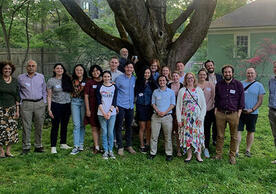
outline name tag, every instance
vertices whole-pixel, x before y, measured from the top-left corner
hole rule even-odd
[[[25,83],[26,86],[30,87],[30,83]]]
[[[141,93],[137,94],[141,97],[143,96],[143,93]]]
[[[56,88],[59,88],[57,89],[61,88],[61,85],[56,85]]]
[[[205,89],[210,92],[211,90],[212,89],[208,87],[208,88]]]
[[[97,85],[92,85],[92,88],[95,88],[93,89],[97,88]]]
[[[81,83],[81,86],[85,86],[85,83]]]
[[[231,89],[230,92],[231,94],[235,94],[236,91]]]
[[[244,90],[244,93],[248,93],[247,89],[245,92]]]

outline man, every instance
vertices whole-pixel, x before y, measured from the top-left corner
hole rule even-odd
[[[153,159],[156,155],[157,151],[158,139],[161,127],[162,127],[164,133],[165,143],[166,160],[170,162],[173,158],[172,156],[173,152],[172,143],[172,139],[171,137],[173,124],[172,111],[175,105],[175,95],[174,91],[168,88],[167,87],[167,80],[165,76],[162,75],[157,79],[159,87],[158,89],[154,90],[152,97],[152,106],[154,110],[154,114],[152,115],[151,122],[152,134],[151,132],[150,151],[149,159]]]
[[[122,74],[123,74],[122,72],[118,70],[119,62],[119,61],[118,57],[114,56],[115,57],[112,57],[109,63],[110,67],[110,71],[112,76],[112,82],[114,82],[117,77]]]
[[[118,70],[124,73],[125,71],[125,69],[124,68],[127,62],[128,58],[128,50],[126,48],[122,48],[120,51],[120,55],[119,64]]]
[[[207,80],[215,85],[221,80],[223,79],[222,75],[215,73],[214,61],[210,60],[206,60],[208,61],[205,61],[204,66],[208,72],[208,75]],[[217,134],[216,119],[214,113],[214,109],[211,110],[206,112],[205,122],[206,126],[207,126],[210,128],[212,127],[212,136],[213,144],[215,147],[216,143]],[[208,154],[206,148],[204,151],[204,155],[207,156],[209,156],[209,152]],[[210,131],[210,129],[208,130]]]
[[[242,82],[244,88],[245,102],[245,109],[242,111],[239,123],[238,130],[238,141],[236,155],[237,157],[239,154],[239,147],[241,140],[241,136],[242,132],[244,129],[244,125],[246,125],[247,134],[246,143],[246,149],[245,156],[250,157],[251,157],[251,153],[250,151],[254,140],[254,136],[255,128],[258,116],[258,108],[261,106],[265,92],[263,85],[259,82],[255,81],[256,76],[256,72],[254,68],[248,68],[246,71],[246,80]]]
[[[134,112],[134,92],[135,82],[136,80],[134,76],[132,75],[134,70],[134,66],[133,62],[130,61],[126,63],[125,68],[125,73],[121,75],[118,76],[115,81],[116,85],[118,89],[117,100],[117,111],[118,113],[116,119],[115,125],[116,137],[118,148],[118,154],[121,156],[125,155],[124,154],[124,150],[122,140],[122,135],[121,133],[122,129],[123,119],[125,119],[125,126],[126,148],[131,154],[135,154],[136,153],[134,149],[132,147],[132,127],[131,125],[133,120]]]
[[[276,77],[274,77],[269,80],[269,114],[269,120],[272,132],[274,139],[275,149],[276,147]],[[274,61],[273,64],[273,71],[276,76],[276,61]],[[270,163],[275,164],[276,164],[276,159]]]
[[[32,122],[34,119],[35,137],[35,141],[34,145],[35,147],[34,152],[44,152],[42,144],[42,131],[44,120],[45,109],[46,101],[46,85],[44,77],[42,74],[36,72],[37,68],[37,63],[33,60],[29,60],[26,67],[27,73],[18,76],[19,90],[21,99],[20,114],[22,118],[23,126],[23,131],[22,135],[23,137],[22,143],[23,141],[23,147],[22,154],[26,154],[30,151],[31,145],[30,137],[31,137]]]
[[[185,66],[183,62],[179,61],[177,61],[176,64],[176,70],[179,72],[180,76],[179,80],[181,84],[182,83],[183,85],[185,73],[184,70]]]
[[[215,112],[217,128],[217,135],[216,154],[215,159],[222,159],[223,151],[224,140],[225,130],[227,123],[229,124],[231,140],[230,143],[230,151],[229,155],[230,159],[230,164],[236,164],[235,154],[237,145],[237,129],[241,112],[244,108],[244,92],[242,84],[237,80],[233,79],[234,72],[234,68],[230,65],[226,65],[222,68],[222,72],[224,79],[220,81],[216,84],[215,91]]]

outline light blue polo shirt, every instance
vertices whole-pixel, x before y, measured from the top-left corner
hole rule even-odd
[[[121,74],[123,75],[120,75],[115,79],[115,83],[117,87],[118,91],[117,96],[117,106],[119,106],[126,109],[133,109],[134,107],[134,90],[136,78],[132,75],[129,79],[125,74]]]
[[[175,95],[174,91],[169,88],[164,89],[166,90],[162,90],[159,88],[157,89],[155,89],[152,96],[152,104],[155,104],[157,107],[159,111],[164,112],[169,108],[171,104],[174,105],[175,105]],[[171,111],[168,113],[172,113],[172,109]]]
[[[256,104],[258,100],[258,96],[260,95],[264,95],[266,93],[264,88],[262,84],[261,83],[256,81],[256,82],[251,85],[245,92],[244,90],[245,100],[245,109],[252,109]],[[240,82],[242,83],[244,88],[248,86],[251,82],[243,81]],[[257,108],[255,111],[250,114],[258,114],[259,112],[259,110]]]
[[[269,82],[269,105],[267,105],[271,108],[272,108],[276,109],[276,78],[274,77],[270,79]]]

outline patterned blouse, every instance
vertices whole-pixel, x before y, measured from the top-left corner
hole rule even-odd
[[[86,82],[86,80],[81,81],[81,82],[78,80],[74,80],[72,81],[73,87],[73,91],[71,95],[72,95],[72,98],[82,98],[83,100],[84,96],[84,89]]]

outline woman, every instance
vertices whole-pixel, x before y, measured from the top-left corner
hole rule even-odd
[[[204,118],[206,111],[206,105],[203,91],[197,86],[195,75],[192,73],[187,73],[184,78],[184,87],[179,91],[177,100],[176,113],[179,129],[179,134],[180,146],[183,150],[185,155],[187,151],[187,157],[184,162],[190,162],[192,157],[192,148],[194,148],[196,155],[196,160],[199,162],[203,162],[201,155],[201,148],[204,147],[204,133],[203,124]]]
[[[183,87],[183,84],[179,82],[180,77],[180,73],[178,71],[174,71],[172,75],[172,82],[168,84],[168,88],[172,89],[174,91],[176,99],[177,99],[178,94],[179,90]],[[177,156],[180,157],[182,156],[180,149],[180,145],[178,131],[178,126],[176,117],[175,108],[173,110],[173,136],[174,136],[176,140],[177,152]]]
[[[204,126],[205,144],[204,155],[206,158],[210,158],[209,150],[210,138],[210,134],[211,124],[210,120],[215,119],[214,110],[214,104],[215,92],[215,88],[214,84],[208,81],[206,81],[207,77],[207,70],[204,68],[203,68],[199,70],[198,75],[198,86],[203,90],[205,98],[206,104],[206,108],[207,110],[206,115],[204,121]]]
[[[115,159],[115,157],[113,151],[114,129],[115,122],[116,118],[116,108],[117,94],[117,90],[116,86],[111,83],[111,72],[109,71],[104,71],[103,74],[103,84],[99,85],[96,92],[98,107],[98,111],[97,113],[99,121],[101,126],[102,132],[102,142],[104,150],[103,159],[108,159],[108,157]]]
[[[20,101],[18,84],[16,79],[11,76],[15,70],[15,66],[10,62],[0,62],[0,70],[1,75],[0,82],[0,149],[1,153],[0,154],[0,158],[13,157],[11,153],[11,145],[18,142],[18,136],[17,127],[18,123],[17,120],[19,117],[19,103]],[[4,147],[6,145],[6,154],[3,147]]]
[[[74,68],[73,72],[72,77],[73,92],[71,94],[72,98],[71,103],[72,118],[74,127],[73,133],[74,139],[74,148],[71,153],[72,155],[76,155],[77,154],[84,149],[84,137],[85,133],[84,120],[85,113],[84,94],[84,90],[85,84],[87,80],[87,73],[83,65],[81,64],[77,64]]]
[[[151,128],[150,126],[151,124],[150,119],[151,121],[152,112],[151,99],[153,91],[157,88],[157,84],[156,86],[154,79],[153,81],[152,74],[150,68],[146,67],[141,73],[136,81],[135,87],[136,107],[136,113],[137,119],[139,123],[139,130],[140,148],[140,152],[145,153],[147,153],[149,149],[151,132]],[[144,134],[146,137],[146,146],[144,143]]]
[[[152,76],[155,81],[157,81],[157,79],[159,76],[160,65],[160,61],[157,59],[152,59],[150,62],[150,69],[152,73]]]
[[[163,75],[167,78],[168,82],[168,84],[172,82],[172,79],[170,69],[168,66],[163,66],[161,70],[161,75]]]
[[[96,92],[97,86],[101,84],[102,82],[102,76],[101,78],[102,72],[102,68],[98,65],[91,65],[89,72],[89,76],[93,79],[88,80],[85,86],[84,91],[84,95],[86,111],[86,116],[84,122],[85,125],[89,124],[91,125],[92,133],[94,144],[93,153],[96,154],[100,152],[99,142],[100,130],[100,126],[97,115],[97,109],[98,111],[96,96]]]
[[[70,117],[71,111],[71,103],[70,105],[71,99],[70,94],[72,91],[72,85],[71,78],[67,75],[65,67],[60,63],[54,64],[53,77],[49,79],[47,83],[48,105],[48,113],[52,120],[52,125],[50,138],[51,140],[51,154],[57,154],[56,146],[58,134],[59,125],[61,125],[60,136],[60,149],[71,149],[71,147],[66,144],[67,138],[67,128]]]

